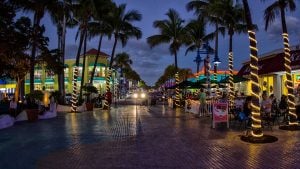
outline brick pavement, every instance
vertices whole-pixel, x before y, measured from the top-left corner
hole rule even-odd
[[[102,124],[103,128],[91,126],[96,133],[100,133],[105,137],[110,137],[111,139],[100,140],[90,144],[74,144],[71,146],[50,152],[39,159],[36,166],[41,169],[130,169],[183,169],[218,168],[300,168],[300,132],[292,132],[279,130],[274,127],[272,131],[265,131],[266,134],[273,135],[279,138],[277,142],[263,145],[251,144],[240,141],[239,136],[244,132],[234,129],[210,129],[209,117],[195,118],[193,114],[184,113],[160,106],[151,107],[150,109],[143,107],[126,106],[112,109],[110,113],[106,112],[102,112],[86,113],[82,118],[92,116],[99,120]],[[88,121],[81,121],[88,125]]]

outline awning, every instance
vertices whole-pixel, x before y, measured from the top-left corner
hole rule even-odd
[[[34,84],[41,84],[42,83],[41,79],[34,79]],[[30,84],[30,80],[28,79],[26,79],[25,82],[25,84]]]
[[[50,78],[46,78],[48,79],[45,79],[45,84],[54,84],[54,79]]]
[[[96,66],[106,67],[106,65],[102,63],[97,63]],[[94,66],[94,63],[90,63],[89,66]]]
[[[83,64],[81,63],[79,63],[79,67],[83,67]],[[76,64],[75,62],[72,66],[74,66],[72,67],[76,66]]]
[[[105,81],[107,79],[104,77],[94,77],[94,79],[92,80],[97,81]]]
[[[250,80],[241,76],[235,75],[233,75],[233,82],[236,83],[246,81]],[[227,77],[221,80],[220,83],[229,83],[229,76],[227,76]]]
[[[271,55],[266,57],[260,58],[259,57],[258,65],[259,71],[258,69],[258,74],[261,75],[268,74],[285,71],[284,62],[284,53],[278,53],[280,54]],[[291,66],[292,70],[300,69],[300,50],[294,50],[296,51],[291,51]],[[243,66],[240,70],[237,75],[240,76],[245,76],[250,75],[251,68],[250,67],[250,62],[245,63]]]

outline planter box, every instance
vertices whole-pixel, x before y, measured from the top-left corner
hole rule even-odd
[[[38,120],[38,116],[39,110],[37,109],[27,109],[26,111],[28,119],[28,122],[34,122]]]

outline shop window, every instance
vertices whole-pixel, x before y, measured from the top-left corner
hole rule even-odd
[[[46,72],[45,70],[46,76],[46,78],[49,79],[54,79],[54,72],[52,71],[47,70]]]
[[[69,77],[69,68],[64,68],[64,77],[67,78]]]
[[[54,91],[54,84],[46,84],[45,86],[45,90],[48,91]]]
[[[38,70],[34,70],[34,78],[37,79],[41,79],[42,75],[42,70],[40,69],[36,69]]]

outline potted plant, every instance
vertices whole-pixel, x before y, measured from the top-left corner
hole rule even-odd
[[[93,93],[97,94],[98,92],[97,88],[95,86],[91,85],[86,85],[84,86],[83,87],[83,91],[85,92],[86,98],[86,107],[87,111],[92,111],[94,106],[93,104],[94,104],[91,99],[91,97],[90,99],[92,93]]]
[[[38,120],[39,109],[39,106],[37,102],[42,101],[43,97],[43,92],[39,90],[36,90],[26,95],[26,111],[29,123],[30,122],[34,122]]]

